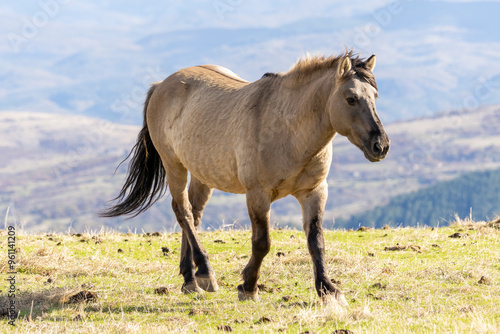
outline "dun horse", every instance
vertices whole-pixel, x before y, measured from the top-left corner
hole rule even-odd
[[[363,152],[367,160],[374,162],[384,159],[389,150],[389,140],[376,111],[377,86],[372,72],[375,66],[375,54],[364,60],[349,52],[337,57],[307,57],[298,61],[288,72],[278,74],[268,73],[255,82],[245,81],[229,70],[218,66],[208,65],[185,68],[169,76],[162,82],[153,84],[147,95],[144,110],[144,123],[133,150],[127,179],[117,199],[119,203],[103,212],[101,216],[137,215],[147,209],[164,194],[168,184],[172,198],[172,207],[182,231],[180,271],[185,281],[181,290],[185,293],[219,290],[207,253],[196,234],[204,208],[214,188],[227,192],[245,194],[252,230],[252,255],[242,274],[244,282],[237,287],[239,300],[258,300],[257,282],[262,261],[270,249],[269,221],[271,203],[288,195],[296,197],[302,208],[304,230],[307,237],[307,245],[312,259],[317,295],[334,298],[342,304],[346,303],[343,294],[329,279],[325,262],[322,221],[327,195],[326,179],[332,159],[332,140],[337,133],[346,137]],[[188,171],[192,177],[188,187]]]

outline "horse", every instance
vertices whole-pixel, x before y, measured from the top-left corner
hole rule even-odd
[[[153,205],[169,187],[175,216],[182,229],[180,268],[184,281],[181,289],[183,293],[217,292],[218,285],[206,251],[197,234],[204,208],[214,189],[246,195],[246,202],[251,223],[251,256],[242,273],[243,281],[237,288],[239,300],[259,300],[257,283],[263,259],[270,250],[270,204],[290,194],[301,204],[304,231],[307,238],[307,246],[312,259],[316,292],[320,298],[329,298],[343,305],[347,304],[343,293],[329,278],[326,270],[322,219],[328,192],[326,179],[332,160],[332,140],[338,134],[344,136],[364,153],[365,158],[372,162],[383,160],[389,151],[390,141],[376,112],[377,86],[373,72],[376,62],[375,54],[364,60],[350,50],[338,56],[307,56],[300,59],[287,73],[268,73],[252,83],[242,79],[233,72],[220,66],[206,65],[184,68],[170,75],[162,82],[153,83],[148,92],[144,106],[144,123],[131,153],[127,178],[117,198],[117,204],[100,213],[104,218],[123,215],[136,216]]]

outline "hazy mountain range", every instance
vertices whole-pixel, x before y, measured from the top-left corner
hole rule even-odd
[[[0,7],[2,41],[0,45],[0,110],[79,114],[131,124],[140,124],[140,109],[148,83],[162,79],[182,67],[208,63],[226,66],[248,80],[255,80],[266,72],[286,71],[302,56],[308,52],[328,55],[352,48],[366,56],[375,53],[379,57],[376,72],[380,93],[378,105],[382,119],[387,122],[431,114],[438,111],[465,108],[500,102],[500,39],[498,34],[500,5],[499,1],[370,1],[320,1],[312,3],[296,1],[233,1],[223,0],[176,2],[96,1],[42,0],[38,2],[25,1],[3,2]]]

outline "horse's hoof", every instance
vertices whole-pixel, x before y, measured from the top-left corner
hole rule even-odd
[[[196,281],[190,281],[192,282],[185,283],[183,284],[181,289],[182,293],[187,294],[195,293],[202,294],[205,292],[198,286]]]
[[[219,287],[217,282],[214,276],[210,275],[209,277],[200,277],[196,276],[196,281],[198,286],[202,289],[208,292],[215,292],[219,290]]]
[[[258,293],[259,289],[257,287],[255,291],[252,292],[244,290],[242,285],[239,285],[237,289],[238,289],[238,297],[239,301],[245,301],[249,300],[257,302],[259,301],[259,297]]]

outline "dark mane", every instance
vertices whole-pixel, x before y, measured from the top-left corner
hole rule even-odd
[[[265,73],[262,77],[263,78],[272,77],[276,77],[280,76],[276,73],[269,72]]]
[[[357,75],[360,79],[365,81],[377,89],[377,85],[373,73],[366,68],[366,59],[360,57],[352,51],[350,51],[338,56],[333,55],[328,57],[320,56],[307,56],[299,60],[284,76],[298,83],[299,83],[308,78],[313,74],[322,71],[329,70],[338,66],[341,60],[348,56],[351,59],[352,69],[346,73],[341,80],[345,80],[350,78],[354,75]]]

